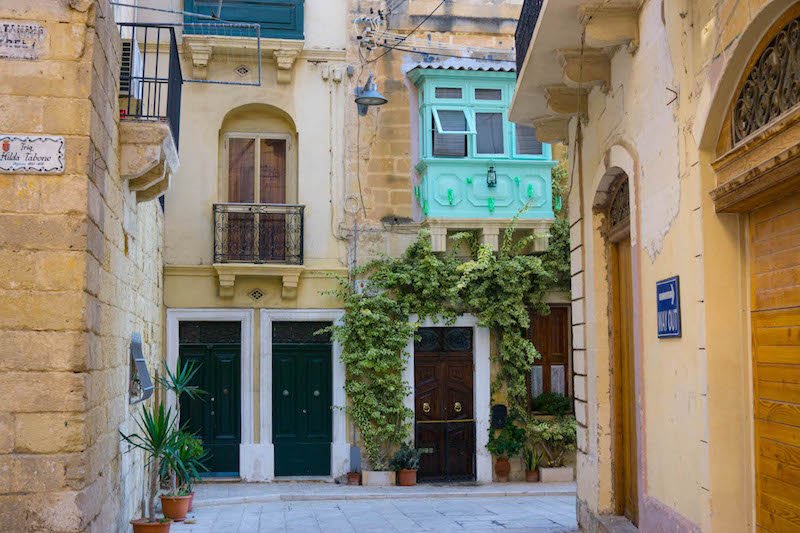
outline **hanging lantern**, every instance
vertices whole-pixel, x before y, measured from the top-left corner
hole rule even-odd
[[[492,188],[497,187],[497,177],[496,172],[494,166],[489,166],[487,174],[487,187]]]

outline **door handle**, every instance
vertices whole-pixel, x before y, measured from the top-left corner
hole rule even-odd
[[[306,409],[302,409],[302,413],[304,414],[308,414],[307,413]]]
[[[212,396],[210,399],[211,402],[214,402],[215,400],[216,399]]]
[[[462,412],[462,406],[461,402],[455,402],[454,407],[455,412],[458,413]]]

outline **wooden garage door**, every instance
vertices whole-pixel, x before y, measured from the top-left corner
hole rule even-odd
[[[757,482],[757,520],[760,531],[781,532],[787,531],[800,532],[800,193],[750,213],[752,323],[754,366],[754,385]]]

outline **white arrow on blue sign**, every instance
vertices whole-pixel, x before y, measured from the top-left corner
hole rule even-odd
[[[680,289],[679,288],[679,277],[675,276],[656,283],[657,303],[657,322],[658,338],[664,338],[681,337]]]

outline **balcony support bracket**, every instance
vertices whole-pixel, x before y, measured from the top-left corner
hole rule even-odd
[[[281,298],[286,299],[296,299],[301,276],[304,270],[304,266],[273,264],[215,263],[213,266],[217,274],[219,282],[219,297],[224,298],[234,298],[236,279],[241,277],[278,278],[281,282]]]
[[[178,153],[169,126],[161,122],[124,120],[120,122],[120,173],[122,178],[128,181],[129,190],[136,192],[138,202],[152,200],[165,192],[169,185],[170,177],[177,169],[179,165]]]
[[[583,7],[581,11],[581,21],[586,31],[586,45],[590,47],[601,48],[626,45],[631,53],[638,48],[639,37],[638,28],[638,20],[639,10],[636,3],[618,2],[618,6],[613,4],[599,7],[593,6]]]
[[[579,88],[569,87],[565,85],[553,85],[545,88],[545,92],[548,106],[552,113],[572,116],[580,114],[585,118],[588,108],[588,91],[584,88]]]
[[[536,131],[536,136],[539,141],[545,143],[567,143],[569,136],[569,126],[570,118],[565,116],[548,116],[532,120]]]
[[[589,84],[598,84],[606,91],[610,85],[610,60],[604,50],[590,48],[586,49],[558,49],[564,72],[565,83],[578,85]]]
[[[428,228],[432,239],[432,248],[434,252],[446,252],[446,246],[448,230],[454,232],[479,230],[481,234],[481,244],[488,245],[494,252],[499,250],[502,232],[508,227],[513,224],[517,230],[533,233],[534,238],[530,252],[541,252],[546,250],[549,244],[549,230],[553,221],[546,219],[518,219],[514,221],[510,219],[447,219],[438,218],[425,220],[425,224]]]

